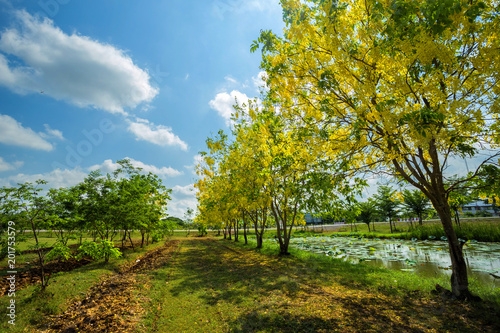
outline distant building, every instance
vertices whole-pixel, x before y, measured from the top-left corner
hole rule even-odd
[[[343,223],[346,221],[344,220],[338,221],[334,221],[334,219],[330,217],[326,217],[316,216],[310,213],[305,213],[304,217],[306,224],[307,225],[326,224],[332,224]]]
[[[313,224],[319,224],[323,223],[323,219],[319,216],[314,216],[310,213],[306,213],[304,217],[306,224],[306,225]]]
[[[489,213],[493,216],[500,216],[500,208],[498,205],[497,207],[495,203],[490,203],[487,198],[484,200],[476,200],[467,204],[462,206],[461,209],[462,207],[461,215],[465,214],[465,213],[469,212],[475,215],[476,214],[481,212],[485,212],[485,211]]]

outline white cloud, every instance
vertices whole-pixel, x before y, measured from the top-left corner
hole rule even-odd
[[[267,72],[263,71],[262,71],[258,73],[257,76],[251,78],[255,87],[259,89],[262,88],[267,89],[267,86],[266,81],[268,77],[268,76]]]
[[[194,164],[190,165],[183,166],[187,169],[191,170],[192,174],[196,175],[196,169],[197,165],[198,165],[203,162],[203,159],[201,155],[198,154],[193,157],[193,163]]]
[[[229,75],[224,78],[227,81],[232,84],[238,84],[238,81],[230,76]]]
[[[0,158],[0,172],[14,170],[20,168],[24,163],[21,161],[17,161],[13,163],[9,163],[5,161],[4,160],[1,156]]]
[[[155,125],[144,119],[137,118],[135,122],[129,121],[129,125],[128,130],[135,135],[137,140],[141,140],[149,142],[157,145],[164,146],[177,146],[186,152],[188,149],[188,145],[183,141],[179,137],[173,133],[171,128],[161,125]]]
[[[177,185],[172,188],[173,193],[179,194],[187,196],[195,196],[198,189],[194,187],[194,184],[188,184],[190,185],[183,186]]]
[[[56,138],[60,140],[64,140],[63,133],[59,130],[51,129],[49,125],[48,124],[44,124],[45,129],[46,133],[40,133],[41,136],[46,139],[51,138]]]
[[[25,147],[33,149],[49,151],[53,150],[53,145],[43,138],[47,138],[48,135],[44,133],[36,133],[30,128],[23,127],[21,123],[18,122],[13,118],[7,115],[0,114],[0,143],[17,146]],[[55,131],[60,133],[62,135],[59,131]]]
[[[178,199],[175,195],[171,195],[171,201],[168,202],[167,207],[167,214],[170,216],[177,217],[183,219],[184,219],[184,215],[186,212],[188,208],[194,209],[193,210],[193,211],[197,211],[197,198]]]
[[[249,96],[236,90],[230,92],[232,93],[223,92],[216,95],[214,99],[209,102],[210,107],[218,112],[221,117],[225,119],[227,127],[231,125],[231,116],[234,111],[233,105],[235,105],[237,100],[238,105],[242,106],[243,104],[248,105]]]
[[[135,160],[130,158],[125,159],[129,159],[132,165],[137,168],[142,168],[144,173],[151,172],[159,176],[164,176],[173,177],[178,176],[183,174],[182,172],[177,170],[170,167],[163,167],[159,168],[153,165],[148,165],[140,161]],[[112,159],[107,159],[101,164],[92,166],[87,170],[92,171],[99,169],[104,173],[111,173],[118,169],[121,166],[117,163],[113,163]]]
[[[57,168],[50,172],[30,175],[20,173],[16,175],[4,178],[0,178],[0,186],[16,186],[17,183],[21,183],[28,182],[35,183],[36,180],[41,179],[48,181],[48,185],[44,187],[52,188],[67,187],[73,186],[83,181],[88,176],[88,172],[100,169],[104,174],[112,172],[119,168],[119,164],[113,163],[111,159],[107,159],[100,164],[89,167],[85,170],[80,167],[77,167],[73,169],[63,169]],[[140,161],[128,158],[133,166],[142,168],[144,173],[152,172],[161,177],[175,177],[183,174],[183,173],[170,167],[162,167],[160,168],[153,165],[148,165]],[[15,162],[12,164],[6,163],[0,156],[0,171],[5,167],[12,167],[16,168],[21,166],[23,162]],[[187,191],[188,187],[187,185],[182,191]]]
[[[5,178],[0,178],[0,186],[16,186],[17,183],[21,183],[28,182],[35,183],[36,180],[42,179],[48,181],[48,183],[45,187],[53,188],[68,187],[73,186],[81,182],[88,174],[78,167],[71,170],[65,169],[66,170],[56,169],[47,173],[29,175],[20,173],[16,175]]]
[[[54,25],[52,20],[34,17],[24,11],[14,12],[21,28],[6,29],[0,35],[0,57],[0,84],[20,94],[41,92],[58,100],[65,100],[80,107],[94,107],[114,113],[125,113],[124,108],[133,108],[144,102],[150,102],[158,93],[158,89],[151,86],[149,74],[134,64],[132,60],[124,51],[112,46],[75,33],[68,35]],[[9,61],[6,54],[22,61]]]

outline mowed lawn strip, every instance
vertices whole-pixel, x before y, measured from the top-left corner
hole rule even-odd
[[[403,290],[396,292],[385,286],[368,287],[355,281],[351,284],[346,283],[341,270],[334,274],[327,274],[318,267],[312,267],[295,257],[281,257],[259,253],[223,240],[205,239],[188,239],[183,242],[169,264],[151,273],[150,303],[146,307],[146,315],[139,327],[139,331],[152,332],[331,332],[335,331],[362,332],[378,332],[382,331],[403,332],[498,332],[500,327],[496,311],[487,304],[474,304],[446,301],[440,295],[434,296],[417,291]],[[364,274],[363,269],[358,269],[359,274]]]

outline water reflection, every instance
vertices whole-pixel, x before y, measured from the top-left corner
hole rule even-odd
[[[292,238],[291,243],[295,246],[305,250],[355,262],[364,262],[371,265],[380,266],[392,269],[411,271],[422,276],[435,276],[439,274],[451,275],[451,260],[449,255],[447,241],[412,241],[368,239],[345,237],[313,237],[311,238]],[[469,276],[475,277],[482,283],[500,287],[500,278],[496,278],[490,274],[500,276],[500,243],[469,243],[464,245],[464,256],[467,263]]]

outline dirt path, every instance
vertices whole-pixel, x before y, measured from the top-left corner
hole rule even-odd
[[[46,332],[134,332],[138,321],[144,312],[143,304],[147,302],[146,298],[148,282],[141,273],[146,273],[168,263],[172,254],[178,249],[179,241],[169,241],[163,246],[148,252],[127,267],[123,267],[120,273],[108,277],[91,288],[83,299],[73,303],[65,313],[52,318]]]

